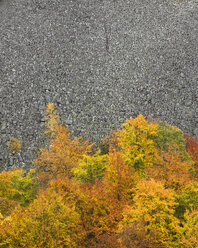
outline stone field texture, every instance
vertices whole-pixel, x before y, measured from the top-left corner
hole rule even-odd
[[[44,127],[45,110],[48,102],[53,102],[62,121],[69,129],[73,137],[81,136],[92,141],[98,141],[109,134],[110,130],[120,128],[122,123],[131,116],[135,118],[141,113],[145,116],[149,116],[160,119],[178,127],[191,134],[198,140],[198,0],[0,0],[0,170],[10,169],[15,165],[27,169],[32,166],[31,161],[35,157],[39,148],[45,146]],[[12,136],[22,140],[22,151],[17,155],[10,154],[7,147],[7,142]]]

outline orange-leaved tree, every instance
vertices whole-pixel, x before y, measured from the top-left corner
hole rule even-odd
[[[80,216],[83,226],[86,232],[86,237],[85,241],[86,247],[93,247],[100,242],[100,239],[106,235],[109,237],[113,237],[116,232],[117,225],[121,217],[121,210],[123,207],[113,195],[107,189],[108,185],[96,180],[95,184],[93,185],[89,183],[82,184],[74,181],[68,178],[63,178],[65,179],[51,181],[50,186],[53,189],[67,201],[71,203]]]
[[[174,147],[170,147],[165,151],[160,150],[160,155],[158,160],[153,168],[148,168],[146,169],[147,175],[155,179],[155,180],[162,181],[164,184],[166,188],[170,188],[179,193],[192,183],[192,179],[193,163],[191,160],[187,160],[185,159],[185,155],[179,152],[178,153],[178,148],[176,144]]]
[[[69,130],[64,126],[59,125],[59,119],[53,109],[50,104],[47,109],[47,123],[46,125],[47,129],[47,133],[50,134],[51,139],[49,148],[45,148],[41,149],[38,155],[37,159],[34,160],[34,164],[36,165],[39,172],[39,180],[43,182],[47,182],[51,179],[68,176],[70,177],[74,174],[71,169],[75,167],[78,161],[83,158],[83,156],[91,152],[92,144],[90,145],[88,141],[83,141],[81,137],[72,139]],[[51,113],[51,107],[53,110]],[[49,111],[51,114],[48,114]]]
[[[186,149],[187,151],[190,155],[193,160],[198,167],[198,146],[197,142],[191,135],[187,134],[185,134],[185,137],[184,135],[186,142]]]
[[[136,172],[134,168],[130,168],[129,166],[125,164],[123,159],[121,156],[120,152],[113,148],[109,151],[108,158],[108,166],[105,172],[104,179],[104,183],[105,183],[109,186],[105,188],[109,193],[110,194],[119,201],[119,204],[126,204],[127,201],[132,199],[133,197],[134,192],[134,188],[137,183],[139,179],[138,173]]]

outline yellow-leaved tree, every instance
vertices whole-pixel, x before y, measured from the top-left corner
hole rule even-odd
[[[79,213],[75,210],[75,206],[68,201],[65,201],[64,197],[53,190],[49,189],[45,191],[40,192],[38,198],[33,201],[28,208],[25,209],[19,206],[15,208],[9,217],[3,221],[0,221],[0,247],[8,247],[12,248],[16,247],[29,248],[57,248],[72,247],[70,248],[85,247],[82,243],[85,237],[85,233]]]
[[[54,138],[56,134],[56,130],[57,128],[60,124],[60,119],[56,112],[55,107],[53,103],[48,103],[48,105],[46,109],[45,124],[45,134],[50,138]]]
[[[133,199],[132,204],[127,206],[123,212],[123,219],[120,223],[119,227],[121,239],[126,246],[127,242],[130,246],[125,247],[147,247],[152,248],[156,247],[161,248],[168,248],[179,247],[180,241],[181,240],[182,230],[180,226],[180,221],[174,216],[175,210],[176,205],[174,196],[174,192],[168,189],[165,189],[161,182],[157,182],[153,179],[149,180],[144,179],[139,182],[136,187],[136,193]]]
[[[139,172],[140,174],[144,173],[144,169],[148,167],[152,167],[154,162],[157,160],[157,151],[153,141],[153,137],[157,136],[157,132],[158,124],[152,123],[148,123],[145,118],[140,114],[136,119],[129,118],[123,125],[124,128],[122,130],[118,130],[115,134],[118,140],[118,147],[120,148],[120,152],[125,164]]]

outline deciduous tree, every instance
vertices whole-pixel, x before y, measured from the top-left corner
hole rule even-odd
[[[93,155],[84,155],[82,159],[78,161],[78,166],[73,169],[73,170],[75,177],[83,183],[89,183],[94,184],[97,178],[98,179],[102,179],[104,175],[104,173],[108,165],[107,162],[107,155],[101,155],[101,151],[99,150]]]
[[[188,185],[190,185],[192,180],[191,180],[193,168],[193,162],[190,160],[185,160],[184,155],[178,152],[177,146],[176,148],[168,147],[170,148],[166,151],[161,151],[160,154],[159,158],[157,162],[153,168],[150,168],[146,169],[147,174],[155,179],[163,182],[166,188],[170,188],[174,190],[179,193],[180,192],[185,189]]]
[[[174,195],[172,191],[164,188],[163,184],[152,179],[150,180],[141,180],[137,185],[136,190],[136,194],[134,197],[134,204],[126,207],[123,213],[123,219],[120,224],[120,233],[126,238],[130,241],[130,237],[126,237],[125,231],[136,228],[136,235],[131,236],[131,243],[136,244],[140,242],[139,238],[141,238],[140,232],[142,233],[149,248],[156,247],[166,248],[171,247],[178,247],[179,241],[181,237],[181,230],[179,225],[179,221],[174,215],[176,205]]]
[[[51,139],[50,142],[50,146],[47,148],[42,148],[38,154],[37,160],[36,158],[33,163],[37,166],[38,173],[38,177],[40,181],[43,185],[47,185],[50,180],[55,178],[69,176],[70,178],[73,174],[71,169],[77,165],[77,162],[90,152],[93,144],[90,145],[88,141],[83,141],[82,137],[71,139],[69,130],[66,127],[59,125],[59,118],[56,114],[54,109],[54,105],[50,103],[46,111],[47,113],[46,120],[47,118],[46,125],[46,131],[49,135]]]
[[[136,119],[129,118],[123,125],[124,129],[116,131],[116,135],[118,140],[118,147],[120,148],[121,154],[124,160],[125,164],[129,165],[129,167],[133,168],[141,173],[144,173],[144,169],[148,167],[152,167],[154,162],[157,158],[157,152],[154,145],[153,137],[157,136],[157,132],[158,124],[148,123],[142,115],[139,115]]]
[[[63,196],[51,190],[40,192],[38,199],[36,199],[30,204],[29,208],[25,209],[21,207],[17,207],[12,213],[9,219],[5,220],[1,223],[0,240],[0,247],[12,247],[37,248],[35,247],[44,248],[62,248],[69,247],[73,248],[80,247],[84,247],[83,242],[85,233],[81,222],[80,215],[75,211],[75,206],[68,202],[64,200]]]

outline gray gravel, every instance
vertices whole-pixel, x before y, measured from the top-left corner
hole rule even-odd
[[[0,0],[0,169],[9,169],[16,165],[26,168],[31,168],[31,162],[39,148],[45,144],[43,132],[44,122],[44,111],[48,102],[54,102],[63,123],[67,125],[73,136],[82,136],[93,141],[98,141],[109,133],[109,129],[116,129],[130,116],[135,117],[139,114],[159,118],[192,134],[198,139],[198,0],[78,0]],[[22,152],[16,156],[9,154],[7,148],[7,142],[10,137],[16,137],[22,140],[23,144]]]

